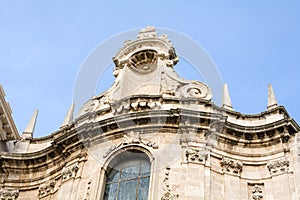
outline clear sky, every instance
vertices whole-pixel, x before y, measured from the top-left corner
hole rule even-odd
[[[276,0],[254,1],[143,1],[36,1],[27,0],[19,1],[0,1],[0,82],[3,86],[7,95],[19,133],[22,133],[35,109],[39,109],[39,115],[35,132],[35,137],[40,137],[51,133],[59,128],[72,101],[73,88],[76,77],[82,63],[89,54],[97,45],[111,36],[127,30],[145,27],[149,25],[176,30],[191,37],[204,47],[217,66],[224,82],[228,83],[234,109],[242,113],[259,113],[267,109],[267,83],[272,83],[279,104],[284,105],[292,117],[299,123],[300,119],[300,109],[299,105],[300,89],[299,77],[300,71],[299,57],[300,51],[300,1],[282,1]],[[107,76],[112,78],[105,79],[105,85],[110,85],[113,81],[112,73],[108,71]],[[106,89],[101,83],[99,91]],[[176,68],[184,67],[180,62]]]

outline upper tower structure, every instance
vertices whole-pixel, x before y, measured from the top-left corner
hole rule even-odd
[[[137,40],[133,41],[129,40],[124,42],[124,46],[116,54],[113,59],[115,66],[113,74],[116,78],[111,88],[105,92],[87,102],[79,112],[79,116],[81,116],[85,113],[102,108],[105,108],[122,99],[137,96],[161,96],[164,98],[173,98],[179,100],[190,98],[206,101],[210,101],[212,98],[212,94],[210,88],[204,83],[197,81],[192,81],[186,80],[179,76],[174,70],[174,66],[178,63],[179,59],[171,42],[166,35],[158,36],[154,27],[152,26],[148,26],[140,31],[137,36]],[[153,102],[150,106],[155,104]]]

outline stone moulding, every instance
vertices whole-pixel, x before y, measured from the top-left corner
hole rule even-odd
[[[223,157],[222,156],[222,161],[221,159],[220,164],[222,168],[223,172],[228,173],[237,174],[235,175],[240,175],[240,174],[242,170],[243,166],[242,162],[235,160]]]
[[[274,175],[283,173],[288,172],[289,168],[289,164],[290,164],[288,159],[286,158],[280,160],[269,162],[267,166],[267,167],[271,175]]]
[[[165,177],[163,181],[163,190],[164,192],[162,198],[161,196],[161,200],[178,200],[179,196],[178,194],[173,194],[171,191],[169,180],[169,176],[170,170],[171,168],[168,166],[166,166]]]
[[[139,133],[130,132],[130,133],[124,135],[121,142],[116,145],[117,144],[112,145],[106,152],[103,156],[103,158],[105,158],[112,153],[112,152],[125,146],[136,144],[141,145],[148,147],[150,147],[154,149],[158,149],[158,145],[155,143],[148,140],[142,139],[139,134]]]
[[[185,152],[186,157],[186,161],[188,162],[199,163],[205,164],[206,161],[208,157],[208,153],[206,149],[202,148],[201,149],[195,148],[191,148],[189,147]]]
[[[65,167],[62,171],[62,181],[64,182],[72,178],[76,178],[77,173],[79,169],[79,165],[80,164],[76,163],[70,166]]]
[[[17,189],[2,189],[4,188],[0,189],[0,199],[3,200],[17,200],[17,199],[19,195],[19,190]]]
[[[39,198],[42,198],[54,193],[55,191],[55,184],[56,184],[54,180],[49,180],[51,181],[48,181],[44,183],[39,186]]]

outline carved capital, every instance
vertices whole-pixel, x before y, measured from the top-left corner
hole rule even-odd
[[[202,163],[204,164],[206,161],[208,156],[208,152],[204,149],[188,148],[185,153],[187,162]]]
[[[18,198],[19,194],[19,190],[17,189],[11,190],[13,189],[0,189],[0,199],[3,200],[16,200]]]
[[[242,162],[235,160],[223,157],[220,163],[222,168],[223,172],[228,172],[234,174],[238,174],[239,176],[242,170],[243,165]]]
[[[54,193],[55,189],[54,191],[55,187],[55,181],[53,180],[49,181],[48,181],[44,183],[39,186],[39,198],[42,198],[51,194]]]
[[[269,162],[267,166],[270,173],[272,175],[283,173],[288,171],[289,167],[289,162],[285,157],[284,159],[276,161]]]
[[[77,163],[74,164],[66,167],[62,170],[62,180],[63,182],[68,180],[72,178],[75,178],[79,169],[79,164]]]

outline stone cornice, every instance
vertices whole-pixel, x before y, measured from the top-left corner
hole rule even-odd
[[[103,133],[110,132],[121,132],[119,125],[123,123],[125,124],[129,121],[135,120],[136,124],[131,127],[127,125],[126,129],[134,129],[136,125],[140,128],[155,127],[155,126],[162,127],[161,123],[165,123],[165,127],[168,127],[168,124],[175,129],[182,127],[189,128],[199,128],[205,130],[210,130],[210,126],[213,124],[211,120],[219,120],[225,117],[220,114],[216,113],[201,112],[197,111],[182,109],[173,109],[169,110],[151,110],[151,116],[148,110],[119,115],[99,122],[91,122],[79,127],[72,126],[68,128],[57,132],[51,135],[53,142],[49,147],[33,153],[20,154],[16,153],[9,153],[1,152],[1,160],[7,160],[11,159],[16,160],[37,160],[33,163],[39,163],[39,159],[55,152],[61,152],[70,146],[74,146],[79,140],[79,136],[82,132],[93,131],[91,130],[101,129]],[[234,141],[240,143],[262,143],[285,137],[284,132],[290,136],[296,132],[295,128],[299,127],[290,117],[271,124],[267,124],[263,126],[251,127],[237,125],[229,122],[218,122],[223,126],[225,131],[220,130],[216,132],[220,138]],[[261,139],[255,138],[253,135],[252,139],[246,139],[245,134],[249,134],[256,135],[261,132],[268,138]],[[43,140],[50,141],[49,137],[45,138],[35,139],[31,142],[39,143]],[[276,131],[273,133],[268,135],[268,131]],[[149,120],[153,121],[148,125]],[[243,137],[238,134],[243,134]]]
[[[1,164],[1,171],[7,173],[13,171],[16,173],[20,173],[24,174],[31,173],[37,170],[40,171],[48,170],[50,168],[57,168],[56,163],[64,163],[66,159],[72,157],[72,152],[79,151],[83,148],[83,146],[78,137],[77,133],[75,131],[71,131],[67,133],[67,134],[57,138],[52,142],[51,146],[36,152],[30,153],[13,153],[1,152],[0,162]]]
[[[48,138],[35,139],[31,142],[36,143],[52,140],[51,146],[36,152],[30,153],[10,153],[2,152],[0,158],[2,171],[8,171],[12,170],[16,172],[29,173],[37,169],[42,171],[47,169],[48,166],[53,166],[57,163],[63,162],[67,158],[74,152],[84,148],[84,144],[91,143],[99,143],[112,137],[117,137],[125,131],[137,129],[143,130],[142,134],[157,132],[156,131],[180,134],[184,132],[189,133],[203,134],[203,140],[211,134],[215,134],[217,140],[221,142],[225,142],[232,145],[243,144],[253,145],[257,144],[257,148],[263,145],[277,143],[281,141],[286,142],[283,138],[287,136],[293,136],[295,130],[294,127],[298,128],[297,124],[290,118],[284,119],[271,124],[267,124],[263,126],[251,127],[241,126],[226,122],[226,116],[219,113],[199,112],[199,111],[183,109],[171,109],[169,110],[143,110],[135,112],[121,114],[101,121],[92,121],[81,126],[77,127],[76,124],[50,135],[52,139]],[[256,134],[263,130],[266,138],[262,139],[246,139],[245,134]],[[274,133],[268,135],[268,131],[274,131]],[[236,133],[240,133],[245,136],[240,136]]]

